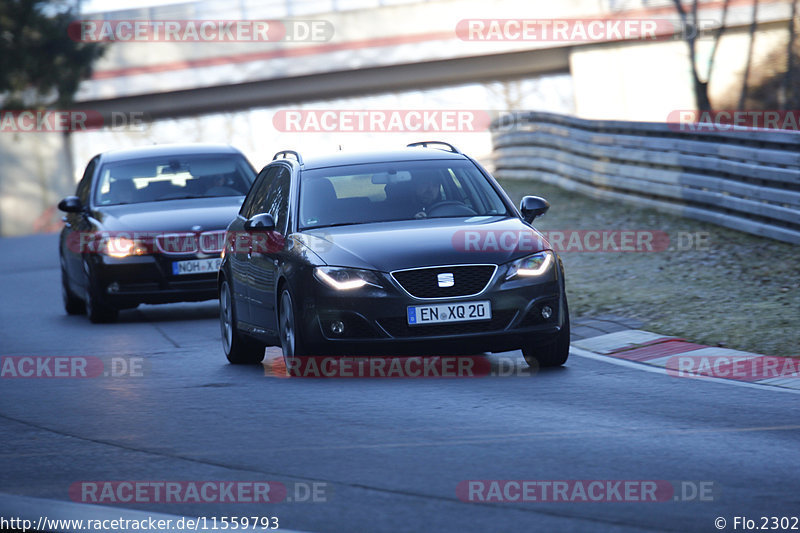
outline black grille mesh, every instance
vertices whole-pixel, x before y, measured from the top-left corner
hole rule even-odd
[[[433,267],[393,272],[393,277],[408,293],[417,298],[443,298],[474,295],[482,291],[489,282],[495,270],[494,265],[469,265],[465,266]],[[454,277],[454,285],[450,287],[438,287],[438,274],[451,273]]]

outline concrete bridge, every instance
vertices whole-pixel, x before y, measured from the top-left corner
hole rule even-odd
[[[96,66],[93,78],[80,85],[76,108],[90,110],[110,125],[112,114],[141,117],[155,125],[164,120],[228,113],[313,105],[348,97],[363,109],[372,109],[374,95],[405,94],[516,80],[558,80],[548,91],[563,96],[562,108],[553,109],[547,95],[529,94],[524,98],[474,99],[442,91],[435,107],[466,109],[504,110],[521,105],[593,118],[662,121],[677,109],[695,108],[685,44],[680,38],[679,20],[671,0],[572,0],[558,3],[547,0],[477,2],[473,0],[408,1],[369,0],[293,1],[270,2],[210,0],[138,10],[83,14],[78,35],[87,39],[103,37],[103,28],[119,31],[136,24],[173,23],[179,29],[206,21],[266,21],[282,30],[266,39],[188,39],[184,33],[113,42]],[[5,163],[0,175],[0,234],[19,234],[53,226],[55,213],[46,210],[71,189],[85,161],[96,152],[118,144],[143,143],[143,136],[128,132],[70,134],[0,134],[0,155]],[[711,87],[712,101],[740,83],[744,51],[750,41],[746,29],[752,18],[752,0],[732,0],[727,21],[729,28],[720,48]],[[782,45],[790,11],[789,0],[760,1],[758,49],[761,56]],[[291,136],[249,130],[249,136],[263,139],[243,148],[253,158],[256,145],[271,147],[271,141],[292,142]],[[721,1],[703,2],[700,16],[707,30],[719,25]],[[541,25],[526,33],[524,21],[562,23],[565,34]],[[710,41],[702,40],[698,51],[701,61],[707,60]],[[614,24],[634,21],[631,32],[614,31]],[[272,128],[271,121],[257,120],[255,128]],[[420,108],[420,97],[400,106]],[[488,146],[490,136],[484,131],[482,146]]]
[[[85,16],[93,22],[121,20],[164,21],[270,20],[285,27],[286,36],[274,35],[279,40],[226,42],[184,39],[182,33],[170,42],[138,41],[114,42],[96,67],[94,78],[82,85],[77,99],[85,106],[102,112],[145,110],[152,119],[289,104],[504,79],[531,78],[555,72],[570,72],[574,82],[576,113],[587,118],[613,118],[639,120],[663,120],[671,110],[693,108],[684,44],[680,39],[679,18],[671,0],[577,0],[554,2],[547,0],[477,2],[473,0],[408,1],[392,5],[366,0],[367,7],[346,9],[356,2],[260,2],[244,0],[237,2],[211,1]],[[525,34],[508,21],[566,21],[574,31],[594,20],[609,22],[584,39],[575,31],[552,35],[542,31]],[[752,20],[752,0],[733,0],[727,20],[733,36],[742,31]],[[778,27],[789,18],[788,1],[761,2],[759,18],[764,24]],[[704,2],[700,15],[709,30],[719,25],[721,1]],[[653,32],[638,39],[636,30],[612,32],[610,22],[654,23]],[[598,102],[597,93],[625,95],[626,106],[619,100]],[[314,23],[325,25],[317,38],[300,30]],[[731,65],[723,57],[720,71]]]

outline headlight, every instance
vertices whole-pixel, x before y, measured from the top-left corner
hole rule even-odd
[[[357,289],[369,285],[377,287],[381,287],[380,281],[374,272],[365,270],[335,267],[318,267],[313,271],[316,278],[328,286],[337,290],[348,290]]]
[[[507,274],[506,279],[510,279],[514,277],[527,277],[540,276],[547,272],[554,260],[553,252],[545,251],[522,258],[511,263]]]
[[[143,243],[133,239],[118,236],[103,239],[101,244],[100,251],[104,254],[114,258],[122,258],[135,255],[143,255],[147,253],[147,246]]]

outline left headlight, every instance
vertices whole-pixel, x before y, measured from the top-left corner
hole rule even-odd
[[[516,277],[533,277],[540,276],[548,272],[554,261],[553,251],[544,251],[520,259],[513,262],[510,266],[505,279],[510,279]]]
[[[375,273],[367,270],[356,269],[337,267],[318,267],[314,269],[314,274],[317,279],[333,289],[340,290],[351,290],[360,288],[369,285],[380,288],[381,286],[380,281]]]

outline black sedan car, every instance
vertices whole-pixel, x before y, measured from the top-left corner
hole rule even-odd
[[[103,153],[91,159],[77,187],[76,195],[65,198],[58,205],[66,214],[59,244],[64,306],[68,314],[87,313],[92,322],[106,322],[115,320],[120,309],[133,308],[142,303],[160,303],[207,300],[217,297],[216,280],[225,229],[237,213],[255,177],[254,169],[239,150],[223,145],[161,145]]]
[[[525,196],[518,211],[495,180],[478,163],[449,144],[428,142],[411,144],[405,150],[366,154],[342,154],[306,161],[295,151],[282,151],[260,172],[237,217],[228,227],[219,278],[221,324],[224,352],[231,363],[255,363],[263,360],[265,345],[281,346],[288,369],[295,368],[303,356],[346,355],[465,355],[521,349],[529,365],[556,366],[564,364],[569,354],[569,319],[562,263],[545,239],[529,224],[550,207],[543,198]]]

